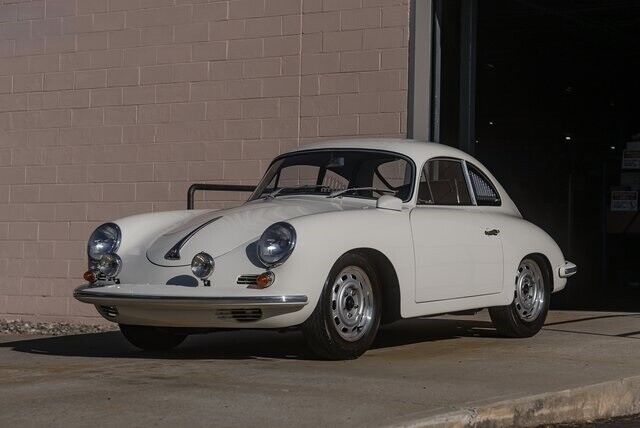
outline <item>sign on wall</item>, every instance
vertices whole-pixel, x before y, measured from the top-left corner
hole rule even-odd
[[[638,211],[638,191],[611,191],[611,211]]]
[[[623,151],[622,166],[623,169],[640,169],[640,149],[627,149]]]

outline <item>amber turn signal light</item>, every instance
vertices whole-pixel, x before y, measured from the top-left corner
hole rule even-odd
[[[266,288],[273,284],[273,283],[275,279],[275,275],[270,270],[259,275],[256,279],[256,287],[261,289]]]
[[[97,279],[96,273],[90,270],[88,271],[86,271],[83,275],[84,280],[85,280],[90,283],[95,283]]]

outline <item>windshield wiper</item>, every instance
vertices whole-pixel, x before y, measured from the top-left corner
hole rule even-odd
[[[369,190],[375,191],[381,193],[387,193],[394,194],[394,195],[398,192],[394,190],[385,189],[381,189],[373,187],[351,187],[353,188],[348,188],[340,190],[335,191],[328,195],[327,198],[334,198],[342,195],[348,192],[354,191]]]
[[[326,189],[331,190],[330,186],[322,185],[305,185],[301,186],[282,187],[275,190],[261,197],[265,199],[273,199],[283,191],[286,190],[292,190],[315,189]]]

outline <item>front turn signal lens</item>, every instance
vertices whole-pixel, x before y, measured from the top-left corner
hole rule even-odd
[[[260,289],[266,288],[273,284],[275,277],[274,273],[270,271],[268,271],[259,275],[256,279],[256,287]]]
[[[90,270],[87,270],[83,275],[83,279],[90,283],[94,283],[98,280],[97,279],[96,273]]]

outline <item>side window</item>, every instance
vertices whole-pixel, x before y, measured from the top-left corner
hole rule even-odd
[[[477,205],[482,206],[501,206],[501,199],[496,189],[487,177],[474,166],[468,163],[467,165],[469,176],[475,196]]]
[[[427,162],[422,172],[418,198],[418,204],[451,205],[471,205],[471,200],[461,161],[449,159],[435,159]]]

